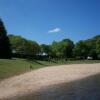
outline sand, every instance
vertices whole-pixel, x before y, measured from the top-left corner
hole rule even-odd
[[[100,100],[100,86],[99,82],[100,72],[100,63],[98,64],[82,64],[64,65],[48,67],[43,68],[29,72],[26,73],[21,75],[12,77],[4,80],[0,82],[0,100]]]

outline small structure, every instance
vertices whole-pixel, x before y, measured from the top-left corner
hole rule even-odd
[[[49,55],[45,52],[41,52],[36,55],[43,56],[47,56]]]
[[[93,60],[93,57],[88,56],[87,59],[88,60]]]
[[[48,58],[48,54],[45,52],[41,52],[36,55],[39,60],[47,60]]]

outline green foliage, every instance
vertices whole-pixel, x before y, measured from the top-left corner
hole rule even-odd
[[[61,41],[62,51],[63,53],[63,57],[64,55],[66,59],[66,56],[68,58],[72,57],[72,51],[74,47],[74,43],[70,40],[69,39],[65,39]]]
[[[100,35],[98,35],[86,41],[87,45],[88,43],[89,49],[89,55],[91,55],[94,59],[98,59],[98,55],[100,54],[99,49],[100,51]]]
[[[7,35],[7,32],[3,23],[1,19],[0,20],[0,58],[11,58],[11,51],[9,39]]]
[[[59,42],[54,41],[51,46],[52,50],[52,56],[55,57],[62,57],[61,46],[59,43]]]
[[[65,39],[59,42],[56,42],[54,41],[51,46],[52,48],[53,55],[54,55],[61,58],[63,57],[66,58],[72,57],[72,50],[74,46],[73,42],[72,41],[68,39]]]
[[[98,59],[100,59],[100,39],[98,39],[96,43],[96,50]]]
[[[39,52],[40,48],[38,44],[36,42],[29,40],[27,40],[23,38],[20,36],[9,35],[9,37],[12,47],[13,52],[19,53],[20,54],[31,55],[35,55]]]
[[[79,41],[78,44],[77,42],[73,51],[76,58],[78,56],[79,58],[83,57],[81,58],[87,58],[85,57],[90,56],[94,58],[95,59],[97,59],[98,55],[99,57],[100,51],[100,35],[96,36],[90,39],[82,41]]]
[[[50,45],[43,44],[39,46],[35,41],[33,41],[27,40],[23,38],[20,36],[9,35],[9,37],[12,47],[12,49],[15,53],[15,51],[20,54],[31,55],[35,55],[39,53],[39,52],[43,53],[44,52],[48,54],[50,56],[54,58],[71,58],[73,57],[78,58],[82,58],[84,59],[88,57],[89,56],[95,58],[93,59],[97,59],[97,57],[100,58],[100,35],[94,37],[90,39],[82,41],[82,40],[77,43],[74,45],[73,41],[72,41],[69,39],[64,39],[61,41],[57,42],[55,41]]]
[[[51,46],[49,45],[43,44],[39,47],[41,48],[41,52],[44,52],[48,54],[48,55],[52,55],[52,53]]]
[[[77,57],[82,58],[86,58],[88,53],[88,47],[85,41],[78,41],[80,42],[76,43],[75,47],[73,51],[74,51],[74,55]]]
[[[96,50],[99,55],[100,53],[100,39],[98,39],[96,43]]]

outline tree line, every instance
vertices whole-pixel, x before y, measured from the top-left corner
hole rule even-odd
[[[37,42],[25,39],[22,37],[21,36],[9,35],[9,39],[11,44],[11,49],[12,47],[13,53],[14,53],[31,56],[35,57],[36,55],[39,56],[45,56],[53,58],[66,59],[70,58],[81,59],[86,59],[88,56],[93,58],[94,59],[100,59],[100,35],[99,35],[87,40],[82,40],[78,42],[75,45],[74,42],[72,40],[68,39],[64,39],[58,42],[56,41],[52,42],[52,44],[48,45],[45,44],[39,45]]]
[[[1,19],[0,20],[0,58],[10,58],[12,57],[25,58],[44,59],[42,58],[50,59],[55,58],[60,59],[64,59],[66,60],[70,58],[71,60],[71,58],[76,59],[86,59],[88,57],[92,57],[94,59],[100,59],[100,35],[94,37],[90,39],[84,40],[78,41],[80,42],[74,43],[72,40],[68,39],[64,39],[58,42],[57,41],[53,41],[52,44],[48,45],[47,44],[43,44],[39,45],[37,42],[30,40],[28,40],[20,36],[16,36],[11,34],[12,35],[7,35],[7,32],[3,23]]]

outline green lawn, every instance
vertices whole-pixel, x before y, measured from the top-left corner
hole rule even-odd
[[[30,67],[31,64],[32,66],[32,68],[33,70],[39,68],[48,66],[53,65],[56,63],[45,61],[31,61],[23,59],[14,59],[10,60],[6,59],[0,59],[0,80],[5,78],[20,74],[31,70]]]
[[[100,60],[92,60],[94,61],[90,60],[91,61],[86,60],[82,61],[84,60],[80,61],[66,61],[62,60],[54,62],[52,60],[51,62],[45,61],[39,61],[35,60],[31,61],[23,59],[10,59],[12,60],[4,59],[0,59],[0,80],[2,80],[2,79],[10,77],[16,75],[21,74],[26,72],[31,71],[30,66],[31,64],[32,66],[33,71],[35,69],[36,69],[48,66],[56,65],[67,64],[77,64],[81,63],[79,64],[88,63],[100,63]]]

